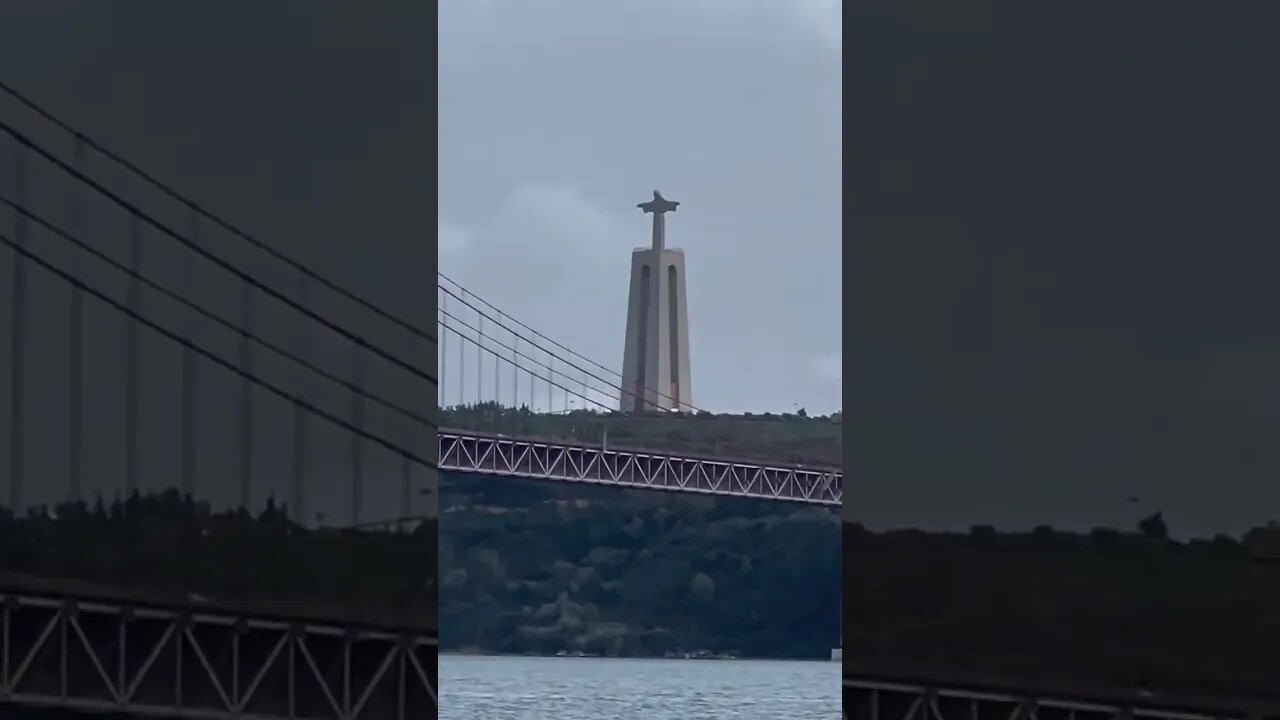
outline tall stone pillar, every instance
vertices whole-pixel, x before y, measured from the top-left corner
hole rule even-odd
[[[679,249],[665,247],[665,214],[676,210],[680,203],[664,199],[655,189],[653,200],[637,205],[647,214],[653,214],[651,247],[634,250],[632,257],[620,410],[627,412],[666,410],[691,411],[689,341],[684,252]]]

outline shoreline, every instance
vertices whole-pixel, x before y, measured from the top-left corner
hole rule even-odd
[[[740,658],[673,658],[649,656],[607,656],[569,655],[517,654],[491,653],[476,651],[440,650],[437,657],[455,656],[459,657],[492,658],[542,659],[563,660],[609,660],[654,661],[725,662],[760,662],[819,663],[829,665],[836,665],[831,661],[818,658],[807,659],[797,658],[774,658],[762,657]]]

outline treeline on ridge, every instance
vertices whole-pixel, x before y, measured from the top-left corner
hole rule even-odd
[[[244,511],[213,512],[204,504],[171,490],[156,494],[135,494],[110,502],[64,503],[51,508],[35,507],[22,517],[0,508],[0,575],[77,582],[96,587],[204,602],[269,602],[274,606],[295,602],[304,607],[345,612],[407,614],[434,622],[436,607],[437,530],[435,520],[424,520],[411,532],[394,533],[336,529],[310,529],[288,520],[287,509],[269,500],[257,516]]]
[[[441,408],[440,427],[510,435],[571,440],[584,443],[690,453],[695,455],[757,460],[763,462],[837,466],[841,465],[842,414],[812,417],[802,408],[787,414],[751,414],[671,413],[663,412],[627,413],[577,409],[562,413],[533,413],[526,407],[515,409],[489,402],[473,405]]]
[[[964,669],[979,668],[996,675],[1119,688],[1212,693],[1276,694],[1276,668],[1280,666],[1280,525],[1256,528],[1239,540],[1225,536],[1200,540],[1173,540],[1160,514],[1145,518],[1134,532],[1100,528],[1088,533],[1069,533],[1042,526],[1028,533],[1000,533],[989,527],[974,527],[969,533],[871,532],[854,523],[843,526],[843,549],[847,570],[844,592],[846,657],[893,666]]]

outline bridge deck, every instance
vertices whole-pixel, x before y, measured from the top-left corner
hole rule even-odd
[[[190,613],[207,612],[213,610],[281,622],[335,624],[372,631],[409,632],[429,636],[437,635],[437,618],[407,610],[327,603],[322,601],[258,596],[210,597],[193,593],[185,594],[152,590],[147,588],[108,585],[66,578],[43,578],[34,576],[0,573],[0,594],[35,594],[84,602],[115,603],[137,608],[165,609]]]
[[[404,719],[435,716],[438,643],[434,632],[423,628],[397,627],[392,619],[359,618],[316,606],[287,611],[281,605],[215,603],[203,600],[158,598],[75,583],[0,577],[0,705],[122,712],[132,715],[220,720],[224,718],[339,718],[375,717]]]
[[[845,717],[873,720],[906,720],[911,717],[941,720],[999,717],[1003,720],[1078,720],[1144,718],[1155,720],[1280,720],[1280,697],[1248,697],[1233,693],[1210,695],[1132,689],[1127,691],[1069,683],[1058,683],[944,668],[889,666],[846,657],[843,666],[843,701]]]
[[[588,483],[657,490],[745,497],[840,507],[843,499],[843,472],[837,468],[770,465],[755,461],[668,454],[660,451],[613,447],[608,448],[569,441],[515,437],[466,431],[441,429],[439,433],[440,470],[448,471]]]

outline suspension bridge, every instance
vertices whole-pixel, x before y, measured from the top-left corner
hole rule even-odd
[[[298,526],[405,533],[430,517],[437,472],[445,471],[837,506],[842,502],[842,474],[837,468],[620,446],[560,438],[516,437],[436,426],[433,407],[469,390],[476,376],[476,402],[503,403],[505,381],[512,401],[536,413],[617,407],[620,376],[551,341],[442,276],[436,329],[397,317],[236,227],[4,85],[5,98],[0,129],[8,185],[0,194],[0,207],[9,217],[0,239],[7,252],[6,364],[4,501],[15,518],[50,518],[62,504],[175,490],[216,510],[262,513],[279,501]],[[435,704],[436,618],[363,613],[319,600],[304,603],[160,593],[60,578],[13,576],[0,583],[0,703],[184,717],[416,717]],[[107,408],[93,379],[113,351],[118,355],[106,382],[119,391],[116,404]],[[123,450],[118,467],[93,454],[106,435]],[[200,296],[199,281],[220,281],[218,297]],[[458,377],[456,385],[440,382],[431,361]],[[167,401],[160,412],[142,399],[158,390]],[[62,423],[42,422],[42,409],[63,410]],[[168,351],[171,364],[156,372],[155,357]],[[146,472],[167,459],[169,473]],[[224,443],[212,450],[208,438],[221,435]]]
[[[8,86],[0,85],[0,238],[4,304],[0,326],[4,472],[0,493],[14,538],[18,521],[45,527],[46,544],[95,524],[127,527],[141,496],[175,491],[215,513],[234,510],[267,518],[280,501],[295,524],[313,529],[332,528],[329,565],[376,534],[348,529],[394,518],[399,551],[434,556],[435,537],[412,533],[428,517],[438,469],[434,413],[434,327],[395,316],[250,235],[89,138]],[[397,612],[384,604],[258,590],[177,592],[140,582],[93,580],[76,571],[95,561],[72,559],[63,571],[0,575],[0,707],[74,710],[172,718],[415,718],[435,716],[437,639],[433,581]],[[105,557],[125,577],[136,577],[152,548],[136,546],[127,557]],[[165,499],[145,522],[173,524],[186,504]],[[89,516],[91,503],[114,498],[112,515]],[[218,562],[251,567],[244,554]],[[201,573],[237,574],[207,565]],[[389,401],[393,392],[420,402]]]
[[[439,432],[440,469],[455,472],[585,483],[678,492],[732,496],[839,507],[843,499],[843,471],[817,461],[813,466],[652,449],[609,446],[606,435],[591,443],[550,438],[514,437],[443,427]],[[614,412],[631,393],[623,388],[621,373],[584,357],[513,318],[442,274],[438,283],[440,406],[490,405],[515,409],[523,406],[535,413]],[[690,421],[689,416],[703,411],[681,402],[674,422]]]
[[[789,462],[611,445],[606,438],[539,438],[436,427],[434,406],[492,403],[539,413],[615,410],[626,397],[620,374],[575,354],[441,275],[436,327],[397,317],[258,240],[84,135],[2,84],[0,143],[6,184],[0,193],[6,305],[1,319],[5,479],[0,492],[13,517],[45,516],[56,504],[172,488],[217,507],[258,512],[278,498],[298,525],[406,531],[431,514],[430,498],[439,470],[831,506],[843,503],[843,472],[818,460],[790,457]],[[418,718],[436,712],[437,618],[327,604],[146,591],[76,580],[0,575],[0,705],[187,718]],[[860,718],[1039,717],[1264,718],[1280,714],[1233,701],[1169,699],[1041,688],[939,672],[894,674],[845,662],[845,715]],[[145,349],[159,344],[177,355],[164,387],[170,412],[163,444],[176,458],[164,479],[146,482],[154,441],[145,437],[140,395],[158,375],[144,371]],[[103,351],[94,344],[104,336],[124,349],[109,383],[119,387],[122,409],[95,415],[89,384]],[[217,422],[232,430],[225,474],[212,473],[202,440]],[[87,453],[90,437],[108,433],[120,442],[123,473]],[[33,430],[51,431],[44,409],[64,408],[55,451],[31,453]],[[197,297],[184,273],[217,275],[224,283],[219,299]],[[214,396],[237,407],[228,416],[211,418]],[[155,269],[158,255],[182,268],[166,275]],[[276,436],[260,418],[274,405]],[[390,375],[417,392],[387,390]],[[675,415],[697,415],[698,409],[679,402]],[[323,353],[313,345],[316,332],[327,338]],[[289,317],[286,323],[265,322],[274,313]],[[280,461],[264,471],[264,455]]]

